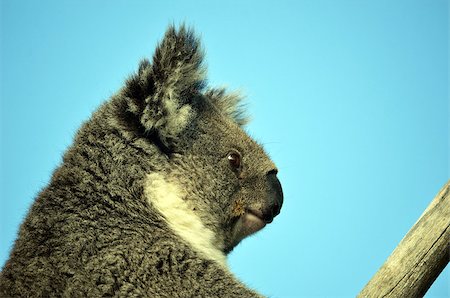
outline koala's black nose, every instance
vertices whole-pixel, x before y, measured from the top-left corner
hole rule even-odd
[[[281,184],[276,175],[276,171],[271,171],[267,174],[268,196],[268,208],[266,212],[264,212],[264,220],[268,223],[272,222],[273,218],[279,214],[283,203],[283,194]]]

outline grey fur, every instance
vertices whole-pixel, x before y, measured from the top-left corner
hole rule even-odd
[[[183,198],[192,208],[192,212],[214,236],[213,247],[225,255],[252,231],[247,231],[242,219],[250,207],[264,211],[274,193],[268,185],[267,173],[276,173],[275,167],[262,148],[240,128],[247,121],[241,108],[239,95],[228,94],[222,89],[206,89],[203,55],[199,42],[192,31],[182,26],[177,30],[170,26],[151,61],[141,61],[138,72],[127,80],[125,87],[98,109],[88,121],[83,124],[64,156],[62,164],[53,173],[50,183],[38,195],[21,227],[8,261],[0,274],[0,297],[100,297],[105,296],[128,297],[261,297],[257,293],[243,285],[220,263],[203,255],[172,229],[168,222],[145,195],[145,183],[151,173],[157,173],[166,180],[174,182],[184,190]],[[232,168],[228,159],[230,151],[242,154],[242,167]],[[268,221],[279,212],[279,207]]]

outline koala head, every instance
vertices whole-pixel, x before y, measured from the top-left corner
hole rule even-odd
[[[277,177],[277,168],[264,151],[262,147],[244,131],[243,126],[247,120],[242,110],[241,99],[238,94],[228,93],[223,89],[207,88],[205,78],[206,72],[203,62],[203,53],[199,41],[191,30],[181,26],[178,30],[173,27],[169,28],[162,41],[158,46],[151,62],[145,60],[141,63],[138,73],[130,78],[121,94],[123,101],[119,104],[126,105],[119,117],[122,129],[129,133],[140,133],[160,151],[166,158],[159,171],[164,178],[177,184],[182,191],[182,199],[190,214],[195,215],[207,229],[214,233],[214,246],[224,253],[228,253],[245,237],[258,231],[273,220],[280,212],[283,201],[282,187]]]

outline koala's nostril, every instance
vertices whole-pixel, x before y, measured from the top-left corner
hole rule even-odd
[[[283,194],[281,184],[277,177],[276,176],[276,170],[274,170],[269,172],[267,176],[268,190],[268,212],[266,212],[270,214],[270,222],[272,221],[274,217],[278,215],[280,213],[283,202]]]
[[[269,175],[275,175],[279,172],[278,171],[277,169],[273,169],[271,170],[266,174]]]

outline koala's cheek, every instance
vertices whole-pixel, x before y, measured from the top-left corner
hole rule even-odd
[[[232,213],[235,217],[239,217],[245,214],[245,205],[242,199],[237,199],[234,203],[233,202]]]

